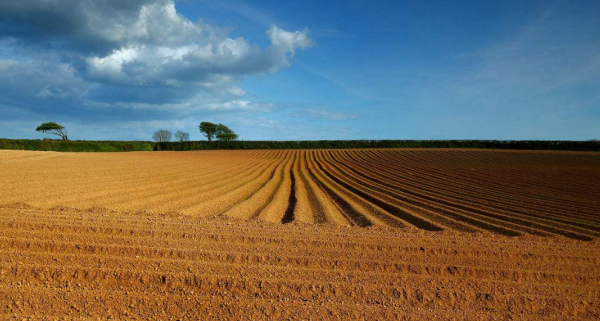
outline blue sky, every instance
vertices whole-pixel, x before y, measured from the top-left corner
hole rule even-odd
[[[203,139],[197,128],[200,121],[220,122],[231,126],[244,140],[279,139],[550,139],[585,140],[600,137],[600,18],[600,1],[303,1],[299,2],[212,0],[186,1],[155,0],[31,1],[19,2],[0,0],[0,138],[42,138],[34,129],[40,122],[55,121],[67,126],[71,139],[149,140],[153,132],[160,128],[190,132],[192,139]]]

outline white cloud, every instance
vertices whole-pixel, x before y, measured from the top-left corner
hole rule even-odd
[[[216,34],[209,34],[189,40],[183,43],[170,46],[142,45],[121,48],[104,57],[96,56],[87,58],[87,64],[88,76],[97,81],[134,85],[147,85],[178,86],[182,81],[195,82],[197,86],[206,87],[227,83],[237,82],[239,78],[248,75],[257,75],[275,71],[283,66],[289,65],[288,56],[293,56],[296,50],[310,47],[313,43],[306,30],[301,32],[289,32],[274,26],[267,32],[273,43],[267,48],[262,49],[242,38],[221,37]]]
[[[0,42],[0,50],[2,45],[18,47],[21,52],[29,51],[31,60],[39,59],[38,51],[51,57],[53,62],[67,69],[77,83],[76,88],[85,87],[91,89],[85,99],[93,103],[108,103],[113,105],[146,106],[151,109],[161,109],[168,106],[197,108],[198,96],[212,95],[212,99],[202,98],[206,110],[262,110],[272,107],[239,99],[247,94],[238,85],[244,77],[275,72],[280,68],[289,65],[289,60],[298,50],[308,48],[314,44],[307,30],[290,32],[273,26],[266,32],[271,42],[265,49],[241,37],[230,37],[223,29],[200,22],[193,22],[178,13],[173,0],[90,0],[86,1],[70,0],[55,1],[43,0],[32,0],[23,2],[12,2],[0,1],[0,18],[4,24],[15,27],[0,31],[0,41],[10,39],[19,41]],[[61,90],[62,85],[44,76],[37,80],[34,93],[38,98],[49,97],[69,97],[70,89]],[[10,34],[10,30],[28,30],[27,33]],[[1,61],[0,68],[8,68],[9,62]],[[21,75],[15,74],[16,79],[22,79]],[[34,74],[36,69],[27,69]]]
[[[289,32],[279,28],[275,24],[266,32],[271,40],[273,46],[284,52],[288,52],[294,55],[296,49],[305,49],[310,47],[314,45],[314,40],[310,38],[308,29],[301,31]]]
[[[200,36],[203,30],[203,25],[193,23],[178,13],[173,0],[90,0],[86,1],[72,0],[51,1],[47,0],[30,0],[26,1],[0,1],[0,18],[16,26],[27,28],[28,34],[17,35],[25,41],[30,41],[36,44],[58,40],[65,43],[65,49],[87,52],[108,53],[113,50],[119,50],[126,46],[141,45],[155,45],[159,44],[169,46],[180,44]]]
[[[247,94],[242,88],[236,87],[235,86],[233,87],[228,88],[228,91],[231,95],[239,97],[244,96]]]
[[[133,61],[138,57],[138,50],[131,48],[116,51],[110,55],[102,58],[94,57],[87,58],[88,73],[92,78],[101,79],[105,79],[116,82],[124,79],[128,76],[122,71],[123,64]]]
[[[269,103],[253,103],[249,101],[243,100],[234,100],[232,101],[217,103],[209,104],[207,108],[211,110],[226,111],[230,111],[234,110],[241,111],[266,111],[274,109],[276,107],[275,104]]]

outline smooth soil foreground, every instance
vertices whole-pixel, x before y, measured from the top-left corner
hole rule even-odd
[[[599,319],[600,315],[600,153],[473,150],[396,150],[147,152],[103,154],[0,151],[0,319],[277,319],[440,319]]]

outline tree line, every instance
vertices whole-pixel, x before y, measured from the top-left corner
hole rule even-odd
[[[220,123],[217,124],[209,122],[201,122],[199,126],[199,130],[207,139],[209,141],[217,140],[222,141],[234,141],[238,139],[238,135],[228,127]],[[164,129],[160,129],[153,133],[152,139],[157,142],[168,142],[173,139],[178,142],[185,142],[190,140],[190,135],[188,132],[178,131],[173,135],[171,131]],[[61,140],[68,141],[68,135],[65,127],[54,122],[41,123],[42,124],[36,128],[36,131],[61,137]]]
[[[73,152],[116,152],[139,151],[181,151],[219,149],[326,149],[373,148],[468,148],[491,149],[527,150],[600,151],[600,141],[593,139],[585,141],[528,141],[484,140],[343,140],[333,141],[329,140],[313,141],[229,141],[222,140],[210,141],[159,142],[141,141],[73,141],[65,139],[60,140],[18,139],[6,139],[0,138],[0,149],[50,151]],[[211,139],[216,138],[214,134]]]
[[[232,130],[228,127],[220,123],[218,124],[213,123],[209,122],[201,122],[199,126],[199,131],[206,137],[208,141],[212,141],[216,139],[220,141],[234,141],[238,139],[238,135]],[[160,129],[153,134],[153,140],[160,142],[168,142],[172,140],[173,135],[170,130]],[[190,134],[186,132],[178,131],[174,135],[175,141],[181,142],[185,142],[190,140]]]
[[[0,139],[0,149],[44,150],[65,151],[123,151],[178,150],[229,149],[334,149],[357,148],[472,148],[495,149],[538,150],[593,151],[600,151],[600,142],[597,138],[583,141],[505,140],[341,140],[333,141],[329,140],[315,141],[237,141],[238,135],[225,125],[206,122],[199,123],[199,131],[209,140],[191,142],[189,133],[179,131],[173,136],[169,130],[160,130],[154,133],[156,143],[141,141],[69,141],[65,127],[53,122],[48,122],[36,127],[37,131],[62,137],[60,141],[46,140],[8,139]],[[181,143],[170,142],[174,136],[176,141]]]

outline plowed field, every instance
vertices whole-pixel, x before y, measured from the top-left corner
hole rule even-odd
[[[469,150],[404,150],[147,152],[133,153],[71,153],[0,151],[0,318],[59,319],[63,318],[172,319],[455,319],[594,319],[600,317],[600,153]]]

